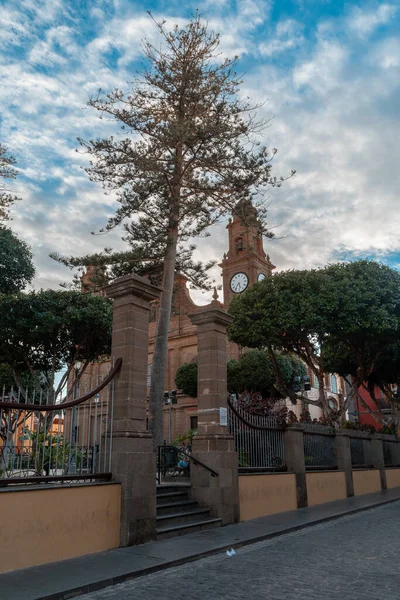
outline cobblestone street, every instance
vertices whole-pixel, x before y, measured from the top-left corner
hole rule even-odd
[[[225,553],[124,583],[98,592],[80,596],[81,600],[184,600],[242,599],[293,600],[398,600],[400,593],[399,555],[400,551],[400,503],[391,504],[278,538],[237,550],[236,555],[230,558]]]

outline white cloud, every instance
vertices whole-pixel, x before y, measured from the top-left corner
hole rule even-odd
[[[365,42],[363,37],[395,16],[393,5],[385,4],[374,12],[354,8],[346,22],[360,45],[357,56],[351,39],[342,40],[343,20],[324,20],[316,25],[316,42],[305,36],[301,22],[286,18],[273,27],[270,22],[270,2],[257,1],[238,2],[236,11],[227,11],[227,4],[221,0],[217,5],[202,8],[212,28],[222,33],[221,46],[224,56],[239,55],[250,58],[243,89],[255,102],[268,101],[260,111],[266,117],[275,117],[265,135],[266,145],[280,149],[274,161],[274,173],[285,175],[292,167],[298,170],[297,176],[271,192],[270,224],[283,224],[275,233],[283,238],[265,244],[277,269],[310,267],[332,261],[339,253],[369,253],[381,256],[399,250],[400,215],[397,209],[400,172],[398,165],[400,130],[398,111],[400,38],[396,36]],[[64,3],[48,1],[46,5],[52,18],[37,12],[34,0],[16,0],[0,9],[4,27],[0,34],[0,48],[20,43],[30,60],[0,59],[0,101],[3,108],[2,138],[17,154],[23,175],[16,185],[24,200],[16,205],[13,227],[33,248],[38,269],[37,286],[55,286],[69,277],[68,271],[47,257],[54,249],[68,255],[101,250],[105,246],[124,247],[117,230],[106,236],[91,236],[90,231],[100,229],[114,209],[113,198],[104,196],[100,186],[89,182],[81,167],[87,163],[87,157],[75,152],[77,135],[86,138],[117,132],[111,121],[99,121],[95,110],[84,107],[88,97],[98,89],[127,88],[132,77],[131,64],[139,56],[141,39],[147,37],[157,38],[152,22],[135,5],[115,3],[116,11],[111,17],[106,11],[109,3],[97,3],[91,9],[97,33],[87,44],[82,42],[81,23],[66,16]],[[212,229],[212,237],[198,242],[197,258],[220,260],[228,245],[225,223]],[[115,67],[110,68],[106,57],[115,50]],[[284,52],[293,59],[289,66],[279,62]],[[182,18],[168,18],[168,23],[183,23]],[[218,278],[220,269],[216,267],[212,273]],[[196,293],[196,302],[204,297]]]
[[[399,7],[392,4],[382,3],[375,10],[367,11],[357,7],[353,8],[347,22],[348,28],[359,36],[366,36],[372,33],[379,26],[387,24],[396,14]]]

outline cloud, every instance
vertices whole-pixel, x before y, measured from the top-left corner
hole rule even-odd
[[[259,45],[259,50],[262,56],[269,57],[295,48],[299,46],[304,42],[304,38],[302,34],[303,27],[302,24],[292,19],[287,19],[287,20],[279,22],[276,27],[276,32],[275,36],[268,36],[268,41],[264,42]]]
[[[385,3],[378,6],[375,10],[367,11],[357,6],[353,8],[347,22],[348,28],[357,35],[361,37],[370,35],[377,27],[386,24],[395,17],[399,7],[392,4],[387,4]]]
[[[400,36],[394,26],[386,33],[377,28],[398,24],[399,13],[392,4],[381,4],[374,10],[362,8],[360,2],[334,18],[323,12],[311,24],[301,11],[288,17],[280,13],[278,1],[223,2],[203,3],[199,8],[214,30],[221,32],[221,48],[224,56],[240,55],[240,70],[245,71],[243,93],[263,104],[259,116],[274,117],[262,141],[280,150],[274,160],[274,174],[285,175],[294,167],[298,174],[279,189],[271,189],[270,223],[279,238],[264,245],[279,269],[313,267],[344,256],[390,257],[400,251],[398,197],[400,174],[398,166],[400,127],[398,116]],[[73,1],[37,3],[32,0],[6,0],[0,8],[0,50],[0,101],[3,108],[0,135],[17,155],[22,175],[14,185],[24,200],[15,205],[13,227],[33,248],[38,269],[37,286],[55,287],[70,276],[68,271],[47,257],[50,251],[74,254],[101,250],[104,246],[125,247],[117,230],[106,236],[92,236],[89,232],[100,229],[115,208],[113,196],[105,196],[100,186],[89,181],[83,169],[88,157],[76,152],[78,136],[87,138],[118,133],[115,124],[105,119],[100,121],[94,109],[84,108],[88,97],[99,89],[127,88],[140,61],[141,38],[157,39],[155,28],[137,2],[96,2],[82,15]],[[226,222],[211,229],[211,237],[198,241],[197,258],[220,260],[227,247]],[[169,3],[167,22],[183,24],[185,16],[177,3]],[[212,274],[219,280],[221,270],[216,266]],[[158,3],[157,18],[166,16]],[[196,292],[196,302],[205,297]]]

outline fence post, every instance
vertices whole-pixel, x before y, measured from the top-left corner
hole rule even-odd
[[[198,432],[193,440],[193,456],[218,473],[216,478],[199,465],[191,464],[191,480],[193,497],[202,505],[210,507],[214,516],[222,519],[223,525],[239,521],[238,457],[234,447],[234,438],[230,433],[227,425],[221,425],[220,408],[227,410],[227,341],[226,330],[233,320],[222,308],[219,302],[215,299],[212,303],[189,315],[193,324],[197,326],[198,344]]]
[[[107,295],[114,299],[113,309],[112,359],[123,358],[122,367],[115,379],[112,431],[112,444],[111,467],[113,478],[121,483],[121,517],[120,540],[121,546],[130,546],[155,538],[156,498],[156,459],[152,444],[152,437],[146,427],[146,401],[148,350],[149,302],[159,296],[160,290],[150,284],[147,279],[134,275],[127,275],[113,281],[107,288]]]
[[[380,473],[381,489],[382,491],[387,489],[387,485],[385,465],[384,455],[383,448],[383,443],[382,439],[379,434],[375,434],[371,436],[371,457],[373,466],[375,469],[379,469]]]
[[[294,472],[296,481],[297,507],[298,508],[308,507],[307,489],[306,476],[303,435],[304,429],[301,425],[297,424],[288,425],[284,433],[285,451],[285,460],[289,471]]]
[[[346,490],[347,497],[354,497],[354,489],[352,465],[350,442],[350,438],[348,432],[344,430],[337,430],[335,436],[336,450],[336,454],[338,469],[344,471],[345,474]]]

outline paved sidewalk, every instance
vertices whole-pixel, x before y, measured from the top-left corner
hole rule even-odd
[[[80,595],[174,566],[197,560],[205,556],[221,553],[230,548],[237,548],[282,535],[321,523],[400,500],[400,487],[386,492],[371,494],[257,519],[221,528],[195,533],[185,536],[152,542],[136,547],[124,548],[64,561],[12,572],[0,575],[0,597],[9,600],[59,600]]]

